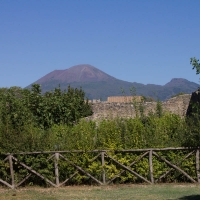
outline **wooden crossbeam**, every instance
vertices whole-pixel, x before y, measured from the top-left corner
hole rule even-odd
[[[90,160],[88,161],[91,162],[95,161],[100,155],[101,157],[101,153],[99,153],[99,154],[95,156],[95,157]]]
[[[32,173],[36,175],[47,182],[51,185],[55,187],[57,186],[53,183],[47,178],[46,178],[42,175],[34,170],[30,167],[20,161],[16,158],[12,156],[12,159],[16,161],[17,163],[18,161],[18,165],[19,164],[28,170]]]
[[[103,185],[103,183],[97,179],[87,172],[77,165],[63,156],[63,155],[60,154],[60,158],[61,157],[66,161],[76,168],[80,171],[85,174],[96,182],[100,184],[101,185]]]
[[[8,160],[9,156],[7,156],[3,161],[6,162],[4,161]]]
[[[17,184],[15,187],[18,187],[29,178],[29,177],[33,174],[31,173],[27,175],[23,180],[18,183]]]
[[[14,186],[11,185],[5,181],[1,179],[0,178],[0,182],[9,187],[12,189],[14,189]]]
[[[47,160],[48,161],[52,159],[53,157],[54,159],[55,154],[51,155]]]
[[[138,162],[144,157],[148,154],[150,153],[148,152],[143,153],[141,156],[139,156],[137,160],[133,161],[130,165],[127,166],[130,167],[137,163]],[[112,182],[126,171],[127,170],[121,170],[118,174],[108,181],[107,184],[110,184]]]
[[[67,182],[71,179],[77,174],[78,174],[78,171],[75,172],[75,173],[71,175],[71,176],[61,183],[58,185],[61,186]]]
[[[63,153],[92,153],[97,152],[95,153],[106,152],[113,152],[117,153],[124,152],[144,152],[152,150],[155,152],[156,151],[163,151],[174,150],[172,151],[181,150],[193,150],[200,149],[200,147],[169,147],[167,148],[153,148],[139,149],[135,149],[119,150],[90,150],[86,151],[82,150],[74,150],[68,151],[70,150],[64,151],[42,151],[30,152],[26,152],[12,153],[12,155],[23,155],[40,154],[46,154]],[[5,153],[7,154],[2,154],[5,155],[10,155],[10,153]]]
[[[123,168],[136,176],[146,182],[151,184],[151,182],[146,179],[145,178],[134,171],[132,170],[128,167],[122,164],[112,157],[107,154],[105,155],[107,156],[122,167]]]
[[[172,168],[170,169],[164,173],[157,179],[154,181],[157,182],[161,180],[161,179],[168,175],[168,174],[172,171],[176,169]],[[195,151],[193,151],[191,152],[184,157],[181,161],[176,164],[179,165],[186,159],[192,155]]]
[[[166,159],[160,156],[155,152],[153,152],[154,155],[166,163],[170,166],[182,173],[184,175],[190,180],[194,183],[195,183],[197,182],[184,171],[175,165],[170,162]]]

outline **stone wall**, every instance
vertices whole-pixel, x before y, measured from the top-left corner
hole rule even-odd
[[[110,102],[104,101],[106,102],[100,102],[92,103],[93,111],[94,112],[92,116],[91,116],[87,118],[93,120],[102,119],[111,119],[117,117],[134,117],[136,116],[136,112],[133,103],[122,103]],[[163,111],[169,111],[169,112],[177,114],[181,116],[185,116],[189,103],[191,96],[190,94],[184,94],[186,95],[181,95],[170,99],[166,101],[162,102]],[[150,112],[155,112],[157,102],[145,102],[140,105],[144,108],[144,114],[146,114],[146,115]],[[137,106],[139,110],[139,103]]]

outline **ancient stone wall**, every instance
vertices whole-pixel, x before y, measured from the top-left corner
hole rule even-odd
[[[88,118],[93,120],[102,119],[111,119],[117,117],[135,117],[140,108],[143,108],[144,112],[146,115],[150,112],[155,112],[157,102],[145,102],[140,104],[128,103],[122,103],[110,102],[104,101],[106,102],[100,102],[92,103],[93,111],[93,115]],[[175,97],[163,102],[161,102],[162,104],[163,111],[169,111],[169,112],[177,114],[181,116],[185,116],[189,103],[191,96],[190,94],[184,94],[186,95],[182,95]],[[136,104],[136,109],[135,107]]]

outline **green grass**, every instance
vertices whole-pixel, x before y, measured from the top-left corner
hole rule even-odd
[[[19,200],[114,200],[147,200],[200,200],[200,185],[196,184],[160,184],[158,185],[123,185],[101,186],[69,186],[58,188],[53,188],[31,187],[19,188],[15,190],[8,189],[4,188],[0,188],[0,200],[13,200],[11,199]]]

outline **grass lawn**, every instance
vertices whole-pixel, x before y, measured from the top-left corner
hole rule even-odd
[[[15,190],[4,188],[0,188],[0,200],[13,200],[11,199],[19,200],[133,200],[193,200],[200,200],[200,185],[196,184],[157,184],[155,185],[122,185],[100,186],[69,186],[58,188],[53,188],[31,187],[19,188]]]

